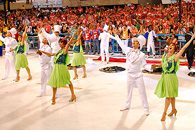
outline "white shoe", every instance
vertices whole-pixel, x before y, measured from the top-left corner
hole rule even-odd
[[[145,115],[148,116],[149,116],[149,111],[145,111]]]
[[[128,109],[130,108],[124,108],[120,109],[120,111],[130,110]]]

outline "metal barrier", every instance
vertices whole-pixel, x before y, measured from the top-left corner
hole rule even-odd
[[[38,34],[33,33],[29,33],[28,36],[29,41],[30,39],[29,47],[30,45],[30,49],[39,49],[39,43]],[[166,40],[156,40],[159,42],[155,43],[155,48],[157,56],[158,55],[162,55],[164,52],[161,50],[165,48],[162,48],[163,46],[166,42]],[[115,41],[117,40],[111,40],[112,47],[113,51],[113,53],[122,53],[122,51],[117,42]],[[182,43],[186,43],[186,41],[184,40],[178,40],[179,46],[178,48],[181,49],[182,45]],[[58,35],[65,37],[63,36],[67,36],[71,34],[69,33],[61,33]],[[142,52],[147,53],[147,46],[143,46],[142,51]],[[169,36],[169,34],[156,34],[156,36]],[[128,46],[131,47],[132,47],[132,42],[130,39],[128,42]],[[175,34],[175,36],[184,36],[186,35]],[[84,49],[85,51],[85,48]]]
[[[38,33],[27,33],[29,41],[29,48],[32,49],[39,49],[39,42]],[[61,33],[58,35],[65,37],[63,36],[67,36],[71,34],[69,33]]]

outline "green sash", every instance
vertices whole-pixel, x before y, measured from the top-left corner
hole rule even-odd
[[[62,55],[63,55],[64,51],[64,48],[63,50],[59,50],[55,55],[53,59],[54,63],[56,63],[58,58]],[[70,62],[70,58],[69,53],[66,54],[65,65],[68,65]]]

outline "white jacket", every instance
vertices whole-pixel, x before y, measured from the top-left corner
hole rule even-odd
[[[98,39],[101,40],[100,46],[103,47],[108,47],[109,45],[109,38],[115,39],[115,37],[114,37],[108,33],[104,31],[103,33],[100,33],[100,35]]]
[[[44,37],[46,37],[52,49],[52,53],[55,53],[61,49],[59,45],[59,43],[60,37],[55,35],[54,33],[50,34],[49,34],[45,31],[46,30],[42,28],[42,30],[41,28]]]
[[[14,49],[17,44],[17,42],[14,38],[10,37],[3,38],[0,34],[0,39],[3,43],[4,41],[5,47],[6,55],[12,55],[15,53],[12,51],[11,53],[10,50],[11,48]]]
[[[48,69],[48,68],[51,64],[51,57],[43,53],[41,54],[43,55],[39,56],[41,67],[44,69]],[[50,53],[52,53],[51,47],[48,45],[44,45],[42,42],[43,38],[41,34],[39,34],[40,46],[40,50],[43,51]]]
[[[116,39],[118,43],[124,52],[125,52],[126,56],[126,65],[128,73],[141,73],[141,67],[143,67],[145,69],[150,70],[150,66],[147,65],[145,57],[145,54],[138,49],[135,50],[135,49],[128,47],[126,47],[118,36],[117,35]]]

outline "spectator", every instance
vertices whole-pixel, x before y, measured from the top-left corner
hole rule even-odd
[[[83,34],[85,41],[85,54],[89,54],[87,53],[91,54],[91,34],[89,28],[90,27],[86,27],[86,31],[83,32]]]
[[[97,29],[96,25],[93,25],[93,31],[92,29],[91,33],[93,44],[93,54],[94,56],[97,50],[98,55],[100,53],[100,49],[99,42],[98,38],[100,34],[100,30],[98,29]]]
[[[182,23],[180,23],[179,28],[178,28],[176,33],[181,35],[186,34],[186,29],[184,28]],[[178,40],[180,41],[181,40],[185,40],[185,36],[178,36]],[[184,42],[180,42],[180,48],[181,48],[186,44]]]
[[[131,34],[128,28],[127,29],[127,25],[124,25],[124,30],[123,28],[121,38],[123,43],[123,45],[124,43],[127,48],[128,46],[128,41],[130,37]],[[123,50],[123,55],[125,53]]]
[[[149,28],[149,32],[147,46],[148,57],[150,53],[150,48],[152,48],[153,58],[155,58],[155,45],[154,36],[156,38],[157,37],[153,29],[152,25],[151,25],[147,28]]]
[[[137,35],[138,33],[138,32],[137,28],[133,25],[131,27],[130,33],[131,31],[132,37],[133,37]]]

